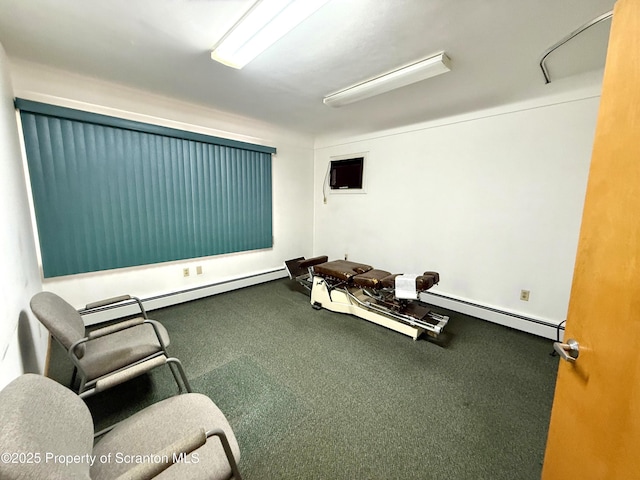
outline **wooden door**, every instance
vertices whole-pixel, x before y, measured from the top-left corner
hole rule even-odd
[[[542,477],[546,480],[595,479],[640,479],[640,0],[619,0],[615,6],[593,151],[564,340],[572,338],[580,343],[579,357],[575,363],[560,362]]]

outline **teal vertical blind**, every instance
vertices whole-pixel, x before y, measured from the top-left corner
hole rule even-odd
[[[45,113],[16,102],[20,111],[45,277],[51,277],[266,248],[272,247],[272,199],[271,154],[275,149],[258,146],[256,150],[246,148],[249,144],[238,146],[232,141],[199,135],[194,139],[180,138],[180,131],[169,129],[164,132],[152,125],[153,133],[146,132],[142,123],[135,129],[118,127],[118,122],[94,122],[104,117],[88,114],[89,121],[65,116],[67,109],[53,110],[48,105]]]

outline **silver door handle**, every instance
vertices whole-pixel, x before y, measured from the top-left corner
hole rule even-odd
[[[566,343],[558,342],[554,342],[553,346],[555,351],[559,354],[562,359],[572,363],[575,362],[579,355],[579,343],[573,339],[569,339]]]

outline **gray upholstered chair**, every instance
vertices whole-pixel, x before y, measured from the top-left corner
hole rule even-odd
[[[181,364],[179,360],[169,356],[166,348],[169,344],[169,337],[165,328],[158,322],[148,319],[141,301],[137,298],[126,295],[92,303],[86,306],[87,311],[133,301],[137,303],[141,313],[140,317],[123,321],[86,333],[81,314],[62,298],[52,292],[40,292],[32,297],[30,305],[34,314],[50,333],[66,350],[75,368],[71,382],[73,387],[77,371],[81,380],[77,392],[83,398],[107,389],[146,372],[158,366],[168,364],[180,390],[184,388],[191,393],[191,389]]]
[[[41,375],[26,374],[14,380],[0,392],[0,451],[3,455],[0,464],[0,476],[3,480],[26,479],[151,479],[230,479],[241,480],[237,465],[240,458],[240,451],[234,434],[224,415],[208,397],[195,393],[174,396],[146,408],[123,421],[98,439],[94,446],[93,423],[91,415],[83,400],[65,387]]]

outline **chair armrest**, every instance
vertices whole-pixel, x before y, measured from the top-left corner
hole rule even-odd
[[[169,359],[163,354],[149,358],[149,359],[141,362],[133,364],[99,378],[95,383],[93,388],[82,391],[79,395],[82,398],[86,398],[94,394],[106,390],[149,371],[159,366],[166,364]]]
[[[143,324],[145,321],[145,319],[141,317],[136,318],[127,320],[114,324],[95,330],[91,331],[87,336],[88,340],[92,340],[98,338],[139,325]]]
[[[131,295],[120,295],[122,296],[113,297],[106,299],[98,301],[93,302],[86,305],[85,309],[90,310],[117,303],[132,299]]]
[[[96,310],[112,305],[128,301],[134,301],[138,306],[140,310],[141,314],[145,319],[148,318],[140,298],[126,294],[106,299],[93,302],[87,304],[84,309],[80,311],[81,315],[91,313],[95,313],[91,310]]]
[[[168,357],[168,353],[166,349],[166,346],[163,340],[158,327],[160,323],[154,320],[149,319],[145,317],[143,323],[145,323],[151,325],[154,330],[155,333],[158,341],[161,347],[161,348],[165,353]]]
[[[84,355],[84,349],[81,350],[80,354],[76,354],[76,348],[80,346],[87,342],[90,339],[87,337],[85,337],[79,340],[78,340],[71,345],[68,350],[68,354],[70,358],[76,367],[80,366],[79,365],[79,361]]]
[[[140,463],[117,477],[117,480],[148,480],[153,478],[158,475],[179,460],[183,459],[189,454],[206,443],[206,438],[205,430],[202,428],[197,431],[185,436],[169,446],[149,457],[160,460],[154,463]]]
[[[167,354],[166,346],[160,334],[158,327],[159,323],[153,320],[146,319],[142,317],[138,317],[117,323],[92,331],[85,337],[73,343],[69,348],[68,353],[75,365],[83,355],[78,355],[75,351],[77,347],[89,341],[120,331],[147,323],[151,325],[157,338],[162,350]]]
[[[91,340],[94,340],[101,337],[145,323],[149,323],[154,321],[147,320],[141,317],[122,321],[93,331],[83,338],[76,341],[69,348],[68,353],[75,365],[80,358],[82,358],[83,354],[78,355],[76,352],[76,348]],[[156,327],[154,325],[154,330],[162,348],[166,351],[166,348],[162,340]]]

